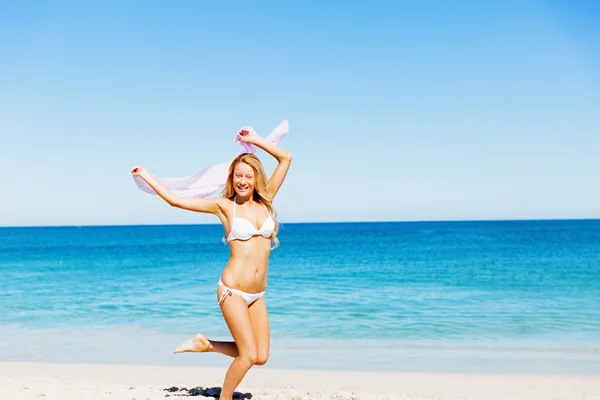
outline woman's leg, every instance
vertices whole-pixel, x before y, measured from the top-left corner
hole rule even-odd
[[[226,297],[225,301],[221,303],[221,309],[226,323],[235,341],[239,353],[235,358],[228,370],[225,377],[220,397],[220,399],[225,400],[231,399],[235,390],[247,372],[257,362],[257,345],[254,336],[253,327],[251,322],[247,302],[239,296],[234,295]],[[219,290],[220,295],[224,289],[220,287]]]
[[[264,365],[267,361],[269,357],[270,341],[270,328],[266,306],[265,298],[262,297],[250,305],[248,309],[257,346],[257,360],[256,365]],[[199,335],[201,344],[195,348],[202,348],[206,350],[195,350],[199,351],[217,352],[235,358],[239,354],[236,343],[229,341],[215,341],[204,338],[204,336]]]
[[[192,338],[185,341],[174,349],[174,354],[189,352],[217,352],[234,358],[238,356],[239,352],[236,343],[231,341],[216,341],[210,340],[201,334],[199,333]],[[218,285],[217,292],[217,298],[220,304],[224,298],[234,295],[230,292],[221,298],[223,294],[223,289]]]
[[[198,333],[192,338],[177,346],[174,351],[174,354],[188,352],[217,352],[234,358],[238,356],[239,354],[236,343],[229,341],[213,341],[206,338],[202,334]]]
[[[265,298],[262,297],[250,305],[249,309],[249,313],[257,346],[257,358],[256,365],[264,365],[267,361],[269,357],[270,341],[270,328],[266,306]]]
[[[210,347],[207,351],[220,353],[234,358],[238,356],[239,352],[237,346],[235,342],[221,341],[213,341],[209,340]]]

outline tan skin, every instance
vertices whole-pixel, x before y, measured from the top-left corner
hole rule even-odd
[[[199,334],[177,347],[174,353],[191,352],[216,352],[235,358],[226,374],[221,392],[220,399],[225,400],[231,399],[235,390],[249,369],[254,365],[263,365],[268,361],[270,344],[270,332],[268,316],[264,296],[249,306],[241,296],[230,295],[219,305],[234,342],[224,342],[212,341]],[[229,242],[231,256],[220,278],[226,286],[250,293],[256,293],[264,291],[267,285],[268,262],[271,248],[271,240],[258,235],[246,241],[236,240]],[[171,206],[193,211],[214,214],[220,219],[227,235],[229,234],[233,221],[233,201],[225,198],[196,199],[178,197],[158,183],[143,167],[132,169],[132,175],[141,177]],[[253,169],[247,164],[239,162],[234,168],[233,185],[236,195],[236,217],[248,219],[258,230],[269,216],[263,206],[253,200],[253,195],[256,177]],[[292,155],[283,149],[274,145],[255,135],[242,130],[241,141],[261,148],[278,160],[278,164],[267,183],[267,193],[273,199],[284,181],[291,163]],[[217,299],[221,298],[224,288],[217,286]]]

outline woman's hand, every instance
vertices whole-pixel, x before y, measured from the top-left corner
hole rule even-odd
[[[251,144],[256,144],[256,140],[260,137],[258,135],[253,132],[248,130],[243,129],[239,131],[238,135],[240,142]]]
[[[147,171],[143,167],[139,167],[135,166],[137,167],[132,168],[131,172],[132,176],[138,176],[143,177],[143,174],[146,174]]]

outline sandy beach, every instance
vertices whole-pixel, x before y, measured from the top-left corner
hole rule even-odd
[[[251,370],[238,390],[240,394],[251,395],[251,399],[294,399],[362,399],[447,400],[451,399],[488,400],[530,399],[535,400],[600,400],[600,375],[477,374],[431,373],[392,373],[329,371],[282,370],[261,367]],[[65,364],[2,362],[0,366],[0,399],[7,400],[47,399],[66,400],[70,399],[93,400],[107,399],[146,400],[187,397],[206,398],[188,390],[199,387],[203,389],[220,388],[225,370],[221,368],[91,364]],[[180,389],[186,387],[185,391],[165,391],[173,387]]]

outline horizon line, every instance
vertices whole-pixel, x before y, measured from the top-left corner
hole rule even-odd
[[[436,220],[390,220],[386,221],[382,220],[348,221],[302,221],[278,222],[283,225],[288,224],[296,225],[321,224],[358,224],[379,223],[383,224],[390,223],[394,224],[403,223],[409,224],[420,223],[474,223],[497,222],[557,222],[580,221],[600,221],[600,217],[587,217],[585,218],[541,218],[503,219],[458,219]],[[73,224],[63,225],[59,224],[53,225],[0,225],[0,229],[11,228],[66,228],[71,227],[75,228],[88,227],[141,227],[145,226],[149,227],[166,226],[220,226],[223,224],[217,223],[151,223],[141,224],[137,223],[135,224],[83,224],[79,225]]]

